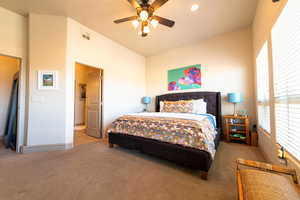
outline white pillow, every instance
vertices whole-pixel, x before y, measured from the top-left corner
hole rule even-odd
[[[198,99],[200,100],[193,100],[193,113],[198,114],[206,114],[207,112],[207,103],[203,101],[205,100],[202,99]]]
[[[162,112],[164,106],[164,102],[162,101],[160,101],[160,111],[158,112]]]

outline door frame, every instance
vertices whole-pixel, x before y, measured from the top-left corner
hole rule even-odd
[[[100,108],[101,112],[99,113],[98,114],[100,118],[99,122],[100,128],[100,135],[99,139],[103,138],[104,134],[103,133],[103,98],[103,82],[104,72],[103,68],[97,67],[87,64],[86,64],[79,62],[76,61],[74,65],[75,68],[74,73],[74,108],[74,121],[73,126],[75,126],[75,117],[76,111],[75,113],[76,106],[75,108],[76,100],[76,86],[77,88],[76,82],[77,84],[76,77],[76,66],[77,64],[92,68],[97,69],[99,70],[100,74],[100,78],[99,82],[100,84],[99,91],[100,89],[100,94],[99,96],[101,100],[100,103]],[[73,142],[74,140],[74,130],[73,132]]]
[[[24,116],[22,112],[19,111],[24,111],[24,113],[26,113],[25,108],[26,103],[25,100],[27,99],[25,99],[27,88],[23,86],[23,79],[24,77],[26,81],[26,76],[24,76],[24,72],[25,74],[23,67],[23,61],[21,57],[18,57],[0,53],[0,56],[2,56],[11,58],[19,60],[19,77],[18,90],[18,94],[17,119],[17,130],[16,147],[16,151],[17,153],[21,153],[21,148],[20,148],[25,142],[26,135],[25,132],[25,114]],[[22,123],[24,128],[23,130],[19,127],[22,127]],[[23,87],[24,89],[26,91],[22,91]],[[24,105],[21,103],[24,102]],[[23,142],[22,140],[23,137]]]

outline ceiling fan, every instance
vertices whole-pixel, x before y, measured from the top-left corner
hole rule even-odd
[[[136,9],[137,15],[138,16],[133,16],[116,20],[113,22],[117,24],[129,21],[132,21],[133,26],[136,28],[140,27],[142,29],[137,33],[143,37],[146,37],[150,32],[150,26],[149,28],[150,23],[155,29],[157,27],[158,23],[166,26],[170,28],[174,26],[175,22],[171,20],[161,17],[154,15],[154,12],[168,1],[169,0],[156,0],[151,4],[149,4],[150,0],[128,0],[129,3]]]

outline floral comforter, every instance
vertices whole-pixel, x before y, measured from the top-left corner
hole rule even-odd
[[[114,121],[108,130],[108,134],[110,132],[125,134],[147,138],[180,145],[206,151],[210,153],[213,159],[215,152],[215,147],[214,140],[217,132],[214,127],[214,124],[211,119],[209,115],[201,115],[185,113],[150,113],[145,113],[130,114],[120,117]]]

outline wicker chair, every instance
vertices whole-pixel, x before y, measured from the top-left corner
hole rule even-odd
[[[253,161],[241,159],[237,159],[237,171],[236,173],[237,177],[238,195],[238,200],[300,200],[300,189],[298,184],[297,175],[295,170],[279,166]],[[288,175],[292,176],[293,183],[289,178],[283,175]],[[244,169],[240,169],[242,165]]]

